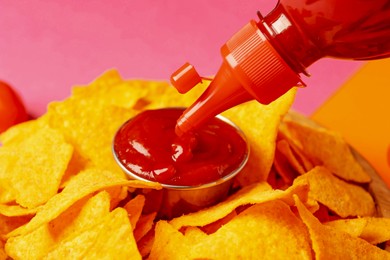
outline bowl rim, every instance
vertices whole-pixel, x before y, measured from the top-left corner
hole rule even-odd
[[[112,142],[111,148],[113,156],[116,162],[124,172],[129,178],[147,182],[152,183],[158,183],[164,188],[174,190],[193,190],[210,188],[226,182],[230,180],[236,176],[244,168],[247,163],[249,159],[250,151],[250,145],[246,136],[242,129],[238,127],[235,123],[226,117],[221,115],[214,116],[221,121],[233,127],[241,137],[244,141],[246,145],[246,150],[243,159],[238,167],[229,173],[217,180],[210,182],[193,186],[189,185],[175,185],[162,183],[149,180],[137,175],[124,166],[119,159],[115,150],[114,146],[116,137],[121,128],[124,126],[140,113],[136,113],[138,114],[129,119],[122,124],[114,135]],[[141,112],[153,110],[162,110],[179,109],[184,111],[185,107],[165,107],[167,108],[148,109]]]

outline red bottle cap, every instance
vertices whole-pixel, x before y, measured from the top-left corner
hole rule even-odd
[[[255,21],[251,21],[237,33],[222,47],[221,52],[224,59],[222,65],[215,78],[208,88],[196,102],[184,112],[182,116],[178,121],[176,128],[176,132],[180,135],[198,126],[208,119],[234,106],[249,100],[255,99],[261,103],[267,104],[273,101],[282,95],[294,86],[303,84],[298,74],[289,67],[289,66],[278,53],[258,27]]]
[[[197,84],[202,82],[201,78],[195,69],[191,64],[187,63],[185,63],[185,64],[172,74],[170,80],[172,85],[177,89],[179,93],[183,94],[187,92],[193,88]]]

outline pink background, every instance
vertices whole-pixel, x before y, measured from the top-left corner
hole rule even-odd
[[[6,81],[15,87],[23,98],[30,113],[35,116],[45,113],[47,104],[53,100],[60,100],[68,96],[72,86],[88,83],[109,68],[117,68],[124,78],[160,79],[168,80],[171,73],[188,60],[197,68],[200,74],[206,76],[215,74],[221,62],[219,49],[231,36],[251,19],[256,19],[257,9],[265,14],[276,5],[276,1],[244,0],[201,0],[189,1],[181,0],[159,1],[146,0],[112,1],[74,1],[66,0],[50,1],[38,0],[26,1],[0,0],[0,79]],[[355,62],[323,59],[308,69],[312,77],[303,79],[310,87],[299,91],[294,108],[303,113],[309,115],[319,106],[361,66],[362,62]]]

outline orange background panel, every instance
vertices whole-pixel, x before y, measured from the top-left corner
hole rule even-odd
[[[312,115],[312,119],[329,128],[338,131],[343,134],[348,143],[354,147],[377,171],[390,187],[390,99],[390,59],[383,59],[385,60],[371,61],[366,64],[353,76],[326,102]]]

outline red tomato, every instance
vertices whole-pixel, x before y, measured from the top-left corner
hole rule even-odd
[[[21,99],[18,95],[7,83],[0,81],[0,134],[6,130],[10,127],[16,124],[27,120],[28,116],[24,105]]]

